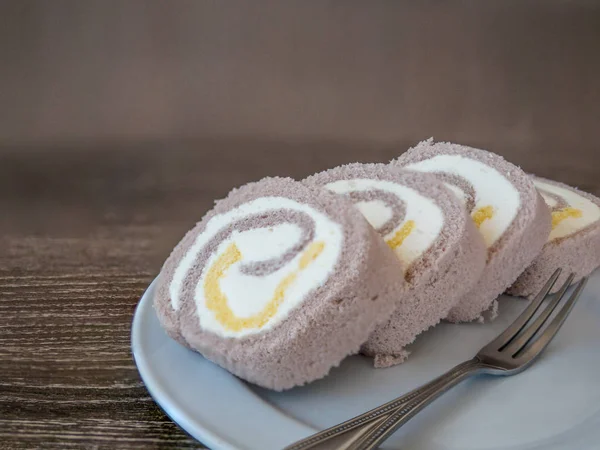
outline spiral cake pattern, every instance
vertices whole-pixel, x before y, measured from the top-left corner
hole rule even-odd
[[[273,178],[250,184],[233,191],[210,212],[183,239],[166,262],[161,272],[155,306],[163,326],[171,336],[242,378],[273,389],[285,389],[323,376],[346,355],[357,351],[377,322],[390,315],[396,295],[405,289],[395,276],[402,267],[388,247],[382,243],[361,215],[332,194],[321,192],[289,179]]]
[[[564,272],[558,280],[553,291],[556,292],[566,279],[569,272],[575,273],[575,282],[588,275],[600,265],[600,199],[590,194],[583,192],[564,184],[538,177],[532,176],[533,181],[551,211],[552,217],[552,230],[541,253],[535,260],[521,275],[507,292],[512,295],[527,297],[533,297],[541,288],[550,275],[558,268],[563,268]]]
[[[312,185],[320,186],[351,200],[394,252],[403,265],[403,270],[397,277],[404,277],[409,284],[409,289],[405,296],[397,299],[396,309],[388,321],[377,328],[362,349],[363,353],[374,356],[376,367],[387,366],[402,362],[408,354],[405,347],[413,341],[418,334],[439,322],[478,279],[485,265],[486,248],[482,238],[463,207],[462,203],[432,175],[407,171],[384,164],[349,164],[308,177],[305,182]]]
[[[451,310],[447,319],[456,322],[476,320],[483,320],[482,312],[490,309],[490,319],[496,315],[496,298],[508,288],[540,252],[550,232],[551,224],[550,214],[542,198],[537,192],[532,181],[522,170],[506,161],[500,156],[485,151],[450,143],[437,143],[430,140],[419,143],[392,163],[410,170],[433,173],[450,188],[464,204],[483,237],[488,250],[487,264],[477,285],[463,297],[462,301]]]
[[[280,197],[262,197],[223,214],[212,218],[207,224],[205,232],[197,238],[192,247],[176,267],[173,279],[169,286],[171,301],[174,310],[179,309],[183,280],[195,287],[194,298],[202,327],[224,336],[244,336],[273,326],[304,298],[307,292],[321,285],[337,262],[341,248],[342,232],[339,225],[311,207]],[[270,248],[281,253],[266,258]],[[192,271],[193,264],[204,267],[204,271]],[[310,280],[301,288],[297,286],[300,279]],[[243,286],[244,292],[236,292],[236,286]],[[243,304],[236,304],[236,299],[243,299]],[[253,289],[248,291],[249,284],[254,284]]]

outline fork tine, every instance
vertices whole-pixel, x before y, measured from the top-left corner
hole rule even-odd
[[[485,347],[494,347],[495,350],[504,348],[522,329],[539,308],[547,294],[551,290],[562,271],[561,268],[557,269],[531,303],[507,329]]]
[[[514,356],[527,345],[537,332],[545,323],[559,304],[564,296],[566,291],[571,284],[574,278],[574,274],[571,273],[551,302],[540,315],[532,324],[525,328],[523,333],[507,345],[505,349],[507,353],[509,353]]]
[[[561,310],[547,327],[539,338],[524,352],[517,358],[524,363],[532,361],[545,349],[559,330],[565,321],[579,297],[589,278],[585,277],[578,284],[575,290],[570,297]]]

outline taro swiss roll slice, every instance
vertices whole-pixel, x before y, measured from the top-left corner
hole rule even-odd
[[[551,227],[550,212],[530,177],[519,168],[493,153],[461,145],[449,143],[434,143],[431,139],[418,144],[391,163],[406,169],[434,174],[463,201],[465,207],[482,234],[488,250],[486,267],[478,282],[449,313],[447,320],[455,322],[483,320],[483,312],[490,310],[489,319],[495,318],[497,307],[496,298],[508,288],[539,254],[548,237]]]
[[[331,193],[286,178],[267,178],[234,190],[222,200],[183,238],[166,261],[159,276],[154,305],[161,323],[170,336],[241,378],[273,390],[282,390],[323,377],[347,355],[357,353],[377,324],[389,317],[399,296],[405,295],[405,281],[397,276],[402,264],[352,204]]]
[[[403,361],[409,353],[405,348],[415,337],[447,316],[449,312],[477,282],[484,268],[487,253],[484,241],[459,199],[432,175],[408,171],[385,164],[350,164],[319,173],[304,180],[308,184],[320,186],[352,201],[403,263],[396,277],[406,279],[409,286],[408,295],[398,297],[395,310],[389,320],[377,327],[362,348],[363,353],[373,356],[377,367],[389,366]]]
[[[588,275],[595,269],[600,266],[600,199],[592,195],[561,183],[538,177],[532,177],[534,183],[551,210],[552,218],[552,230],[541,253],[517,280],[509,290],[508,294],[532,298],[541,288],[558,267],[564,269],[552,290],[556,292],[565,281],[572,271],[575,275],[575,282]]]

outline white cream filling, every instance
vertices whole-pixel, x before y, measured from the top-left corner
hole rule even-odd
[[[494,168],[476,160],[458,155],[439,155],[426,160],[407,165],[405,169],[427,172],[443,172],[460,176],[471,182],[476,195],[475,204],[475,211],[481,207],[492,206],[494,216],[482,222],[479,229],[489,249],[504,233],[510,226],[517,214],[520,207],[521,201],[519,192],[506,177]],[[458,197],[464,201],[465,193]],[[451,189],[456,193],[456,189]]]
[[[302,234],[301,228],[296,223],[281,223],[272,227],[252,229],[243,232],[235,231],[233,240],[244,257],[245,260],[252,261],[264,261],[278,257],[283,254],[299,241]],[[264,244],[269,241],[269,245]]]
[[[262,213],[267,213],[281,209],[290,209],[307,213],[314,220],[315,232],[313,242],[322,240],[325,244],[322,251],[314,261],[305,268],[298,271],[300,257],[302,252],[280,269],[272,274],[262,277],[246,275],[240,272],[239,265],[253,261],[262,261],[282,254],[300,239],[300,230],[296,224],[282,224],[277,226],[234,233],[219,245],[217,251],[212,254],[203,269],[199,281],[194,290],[194,299],[201,328],[224,337],[240,337],[270,329],[286,318],[293,309],[299,306],[310,292],[324,284],[331,275],[337,263],[342,249],[344,237],[342,227],[322,213],[307,205],[282,197],[262,197],[242,205],[223,214],[215,216],[209,221],[204,232],[198,236],[178,265],[169,288],[172,306],[176,311],[180,306],[180,294],[183,283],[194,262],[209,240],[216,234],[231,223],[247,216]],[[204,282],[208,269],[232,242],[236,244],[242,255],[242,260],[233,264],[220,281],[220,288],[227,298],[229,307],[235,315],[242,318],[250,316],[262,310],[274,296],[276,287],[287,275],[297,270],[297,275],[293,283],[286,288],[284,300],[274,314],[261,329],[251,328],[234,331],[224,327],[206,305]]]
[[[406,212],[404,219],[393,230],[383,237],[387,240],[392,238],[407,221],[415,221],[415,228],[394,251],[402,262],[405,270],[430,247],[437,238],[444,224],[444,213],[431,199],[424,196],[415,190],[391,181],[371,179],[353,179],[351,180],[339,180],[328,184],[324,186],[331,191],[340,194],[359,191],[366,191],[374,189],[385,191],[394,194],[405,204]],[[389,208],[373,207],[371,208],[362,208],[361,211],[370,223],[383,224],[392,216]]]
[[[555,207],[557,205],[557,201],[552,197],[551,197],[543,192],[544,191],[540,191],[540,193],[544,200],[547,205],[551,208]],[[534,180],[534,185],[535,183],[537,187],[537,183]]]
[[[446,187],[454,193],[457,198],[459,198],[465,207],[467,206],[467,197],[465,193],[458,187],[452,184],[448,183],[444,183],[445,187]]]
[[[561,221],[554,227],[549,236],[548,241],[571,235],[597,221],[600,220],[600,207],[588,199],[580,195],[575,191],[534,179],[534,184],[540,189],[559,196],[564,199],[569,206],[580,210],[582,214],[581,217],[568,217]],[[541,193],[547,204],[552,207],[556,205],[556,201],[542,192]],[[552,203],[547,201],[552,199]]]
[[[376,229],[384,225],[389,220],[390,220],[393,214],[392,210],[382,200],[372,200],[370,201],[360,201],[354,204],[371,225]]]

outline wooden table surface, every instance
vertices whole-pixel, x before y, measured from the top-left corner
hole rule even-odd
[[[231,187],[268,175],[287,175],[299,178],[328,167],[352,161],[387,161],[408,147],[408,142],[382,147],[374,144],[308,143],[203,140],[191,142],[120,146],[100,145],[94,148],[7,148],[0,150],[0,448],[203,448],[167,418],[149,396],[138,375],[130,351],[130,326],[135,306],[172,247],[218,198],[224,196]],[[527,170],[577,185],[600,195],[600,153],[594,146],[569,148],[540,143],[529,146],[513,146],[494,149]]]

